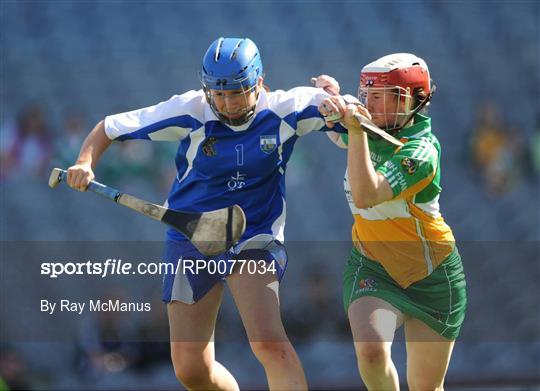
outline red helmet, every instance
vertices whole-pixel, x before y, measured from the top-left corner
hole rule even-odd
[[[395,93],[398,97],[397,107],[400,100],[406,102],[406,111],[400,111],[398,107],[392,112],[385,109],[385,113],[370,113],[380,115],[395,114],[396,118],[393,124],[387,124],[387,130],[399,130],[428,102],[417,104],[415,108],[409,103],[421,89],[428,98],[433,90],[431,83],[429,70],[424,60],[410,53],[398,53],[385,56],[363,67],[360,77],[360,83],[358,93],[359,100],[363,103],[367,105],[369,91],[388,93]],[[403,121],[403,116],[406,116],[407,120]]]

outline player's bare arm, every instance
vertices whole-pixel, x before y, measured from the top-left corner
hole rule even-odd
[[[77,159],[74,165],[68,168],[67,173],[67,182],[70,187],[80,191],[86,191],[86,189],[91,180],[95,178],[93,171],[100,157],[112,142],[106,135],[104,125],[104,121],[100,121],[88,135],[84,141]]]
[[[361,129],[360,124],[354,115],[359,114],[371,120],[371,116],[366,108],[358,105],[349,104],[346,108],[342,122],[349,132],[348,159],[349,178],[352,194],[355,205],[359,208],[367,208],[389,200],[393,198],[393,193],[389,183],[384,176],[375,171],[370,158],[367,134]]]

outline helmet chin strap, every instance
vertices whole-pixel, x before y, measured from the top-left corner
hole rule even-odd
[[[220,113],[219,116],[222,121],[232,126],[238,126],[242,125],[246,123],[253,118],[255,111],[255,107],[253,107],[242,116],[238,118],[229,118],[226,116]]]
[[[211,98],[209,93],[205,91],[206,99],[212,110],[217,117],[223,122],[229,125],[234,126],[239,126],[243,125],[249,121],[254,117],[256,104],[258,103],[259,95],[261,91],[257,90],[256,101],[255,105],[248,109],[245,114],[238,118],[230,118],[220,112],[216,107]]]
[[[254,105],[241,117],[237,119],[228,119],[230,123],[230,125],[235,126],[239,126],[244,124],[251,120],[254,117],[255,113],[255,109],[259,99],[260,90],[256,89],[255,105]]]
[[[402,130],[405,126],[407,124],[413,119],[415,115],[423,109],[429,102],[431,100],[436,88],[434,84],[428,96],[423,100],[421,102],[409,115],[403,123],[398,127],[396,127],[388,129],[384,129],[387,133],[394,134],[395,134]]]

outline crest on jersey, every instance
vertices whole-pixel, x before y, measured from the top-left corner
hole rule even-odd
[[[273,152],[276,148],[277,144],[277,136],[275,135],[264,135],[260,136],[260,149],[265,153],[269,154]]]
[[[211,157],[217,155],[217,152],[215,150],[214,145],[217,141],[218,140],[214,137],[210,137],[206,139],[202,145],[202,150],[205,156]]]
[[[402,161],[401,163],[403,167],[409,175],[412,175],[416,170],[417,166],[415,161],[407,157],[405,157]]]

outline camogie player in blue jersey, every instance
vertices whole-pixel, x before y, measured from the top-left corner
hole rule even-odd
[[[205,55],[200,74],[203,89],[175,96],[154,106],[110,116],[98,123],[83,143],[77,162],[68,169],[68,185],[83,192],[94,177],[93,170],[100,156],[113,140],[121,141],[135,139],[179,142],[175,162],[178,173],[173,183],[166,203],[169,208],[190,212],[202,212],[239,204],[246,214],[247,225],[245,233],[236,246],[215,259],[257,261],[242,270],[240,263],[228,263],[228,271],[208,267],[204,270],[179,268],[179,272],[164,276],[163,300],[168,304],[172,360],[177,378],[187,389],[211,389],[238,390],[238,384],[228,370],[215,360],[213,337],[217,315],[226,281],[243,321],[253,352],[264,368],[270,389],[302,390],[307,388],[304,372],[297,355],[286,335],[280,315],[278,288],[287,264],[287,256],[282,244],[286,212],[285,205],[285,176],[286,166],[298,138],[315,130],[326,130],[324,120],[317,107],[328,94],[320,88],[301,87],[286,91],[267,92],[263,85],[263,68],[259,52],[255,44],[249,39],[221,38],[212,43]],[[167,232],[164,259],[175,264],[204,258],[180,232],[171,229]],[[319,87],[331,84],[323,78],[318,80]]]

